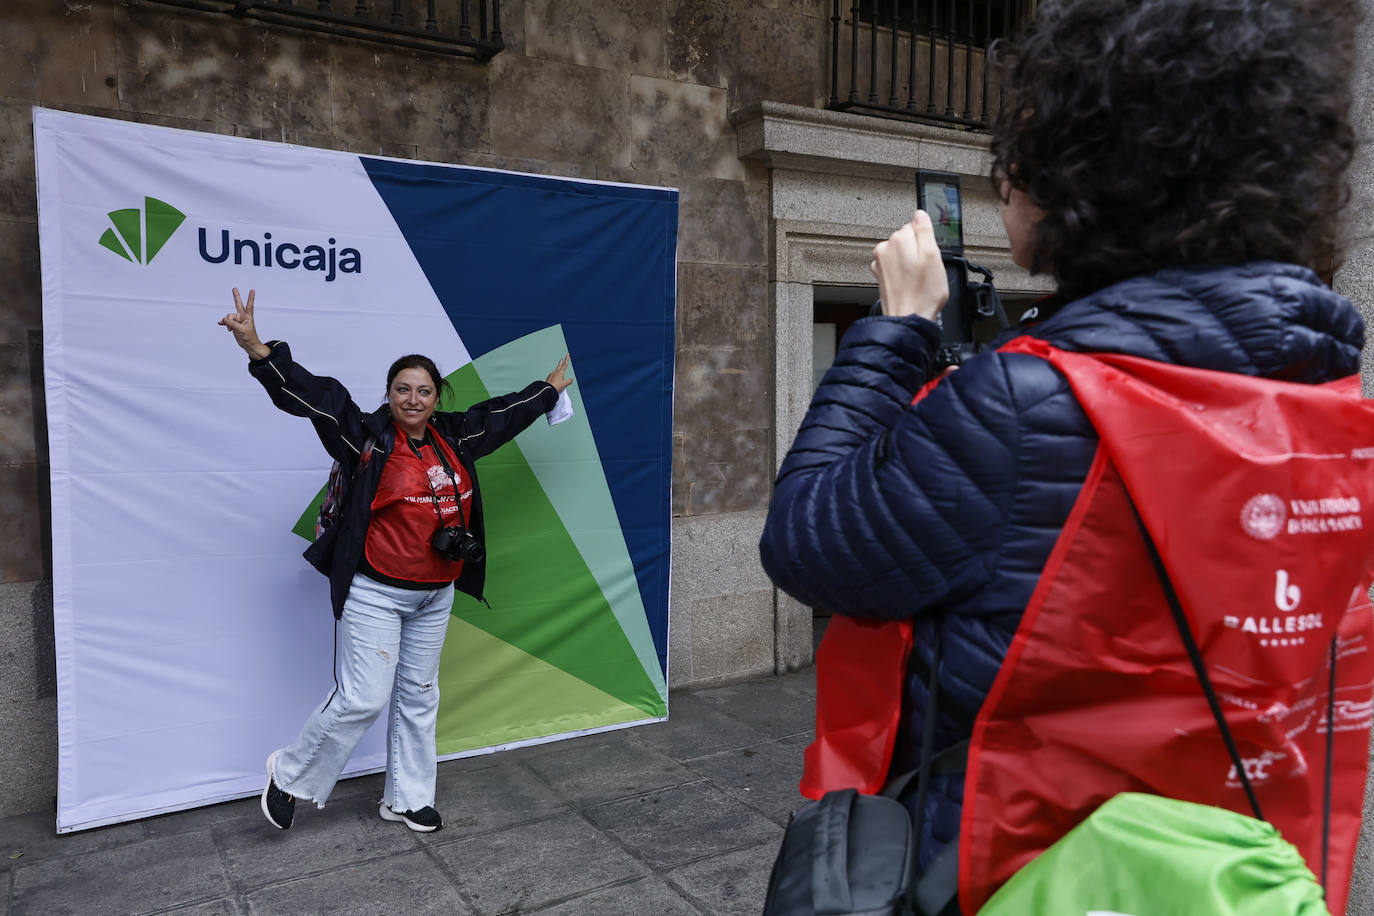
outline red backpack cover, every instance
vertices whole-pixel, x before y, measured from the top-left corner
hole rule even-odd
[[[1374,628],[1368,596],[1374,543],[1374,405],[1360,397],[1358,377],[1312,386],[1188,368],[1127,356],[1074,354],[1024,336],[1001,349],[1046,358],[1064,374],[1100,437],[1099,451],[974,726],[966,775],[959,855],[959,899],[964,912],[973,913],[1016,871],[1118,792],[1145,792],[1252,813],[1182,643],[1132,509],[1132,501],[1157,547],[1192,629],[1265,818],[1299,849],[1314,872],[1322,875],[1325,774],[1328,736],[1332,746],[1331,814],[1326,869],[1329,908],[1343,913],[1360,821],[1374,686]],[[869,790],[885,778],[886,755],[850,752],[827,728],[837,704],[860,716],[821,668],[828,655],[863,653],[865,640],[910,645],[910,623],[868,624],[836,618],[838,636],[818,654],[818,742],[808,751],[804,793],[829,790],[835,777]],[[876,722],[900,716],[900,670],[869,675],[896,688],[866,714]],[[1334,723],[1327,720],[1333,638],[1336,642]],[[896,729],[873,737],[890,750]],[[862,768],[875,756],[883,756],[884,771]]]

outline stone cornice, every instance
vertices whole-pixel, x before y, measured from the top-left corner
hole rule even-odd
[[[763,101],[733,112],[729,118],[737,133],[739,158],[759,161],[770,167],[898,180],[907,178],[917,166],[955,172],[972,179],[985,179],[991,163],[989,135],[975,132],[780,103]]]

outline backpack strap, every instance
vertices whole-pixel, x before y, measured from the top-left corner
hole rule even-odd
[[[1256,819],[1264,820],[1257,797],[1247,775],[1237,746],[1228,725],[1196,642],[1192,634],[1182,607],[1157,548],[1130,494],[1123,488],[1144,540],[1155,572],[1160,581],[1174,620],[1210,708]]]
[[[968,753],[971,743],[970,739],[965,739],[942,750],[931,757],[929,763],[931,775],[953,775],[963,773],[967,767]],[[899,800],[903,797],[912,780],[916,779],[925,764],[896,775],[887,783],[879,794],[883,796]]]
[[[376,437],[369,434],[360,453],[356,467],[350,475],[338,460],[334,461],[325,487],[325,494],[317,515],[315,530],[317,540],[336,522],[342,510],[342,505],[353,477],[367,467],[377,443]]]
[[[1334,716],[1334,700],[1337,682],[1336,671],[1338,648],[1338,635],[1333,635],[1329,650],[1329,668],[1327,718],[1327,736],[1325,752],[1322,834],[1321,871],[1320,879],[1324,890],[1327,885],[1327,872],[1328,868],[1332,803],[1333,766],[1335,725]]]
[[[959,843],[957,835],[944,847],[917,881],[914,891],[917,913],[927,916],[944,916],[948,913],[958,916],[957,900],[958,882],[958,857]]]
[[[914,847],[912,862],[914,869],[919,860],[931,774],[961,772],[965,769],[970,742],[966,739],[932,755],[936,721],[940,711],[939,670],[943,649],[944,617],[936,618],[935,636],[932,657],[926,679],[927,697],[919,766],[892,779],[881,794],[894,798],[900,798],[912,779],[916,779],[916,809],[913,821]],[[928,867],[915,878],[913,900],[917,913],[926,916],[940,916],[948,911],[957,914],[958,868],[958,835],[945,846]]]
[[[925,807],[928,796],[932,752],[934,745],[935,725],[939,710],[939,671],[943,645],[944,617],[939,615],[935,622],[935,633],[931,665],[927,685],[927,697],[919,771],[917,777],[915,820],[913,824],[914,830],[914,862],[919,860],[925,816]]]
[[[1127,491],[1126,496],[1141,531],[1155,571],[1161,583],[1174,620],[1252,809],[1257,819],[1265,821],[1256,794],[1246,772],[1233,736],[1226,721],[1197,644],[1158,550],[1141,517],[1132,497]],[[1330,643],[1327,715],[1327,728],[1323,794],[1321,867],[1320,882],[1326,889],[1329,854],[1332,801],[1334,724],[1334,697],[1336,689],[1337,634]]]
[[[812,904],[815,913],[847,913],[853,909],[848,876],[848,827],[851,808],[858,792],[851,788],[826,793],[819,802],[818,817],[812,854]]]

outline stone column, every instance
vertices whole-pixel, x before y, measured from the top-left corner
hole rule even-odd
[[[1364,20],[1357,34],[1360,58],[1356,73],[1354,118],[1361,144],[1351,175],[1353,197],[1348,211],[1350,243],[1345,263],[1335,276],[1335,289],[1353,301],[1360,309],[1368,328],[1374,328],[1374,0],[1362,0]],[[1361,837],[1354,865],[1346,914],[1364,914],[1374,912],[1374,793],[1367,788]],[[1363,354],[1362,367],[1363,386],[1366,396],[1374,395],[1374,348],[1367,343]]]

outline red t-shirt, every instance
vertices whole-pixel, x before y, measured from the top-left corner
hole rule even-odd
[[[416,448],[398,427],[396,444],[386,461],[371,508],[371,518],[365,542],[365,562],[375,571],[387,577],[405,582],[440,585],[453,582],[462,572],[462,562],[449,560],[436,552],[429,543],[439,527],[439,512],[443,513],[444,525],[460,523],[466,528],[470,516],[472,489],[470,477],[454,453],[430,425],[426,442]],[[436,455],[433,443],[438,443],[453,473],[452,479]],[[455,499],[454,478],[457,483],[461,504]]]

